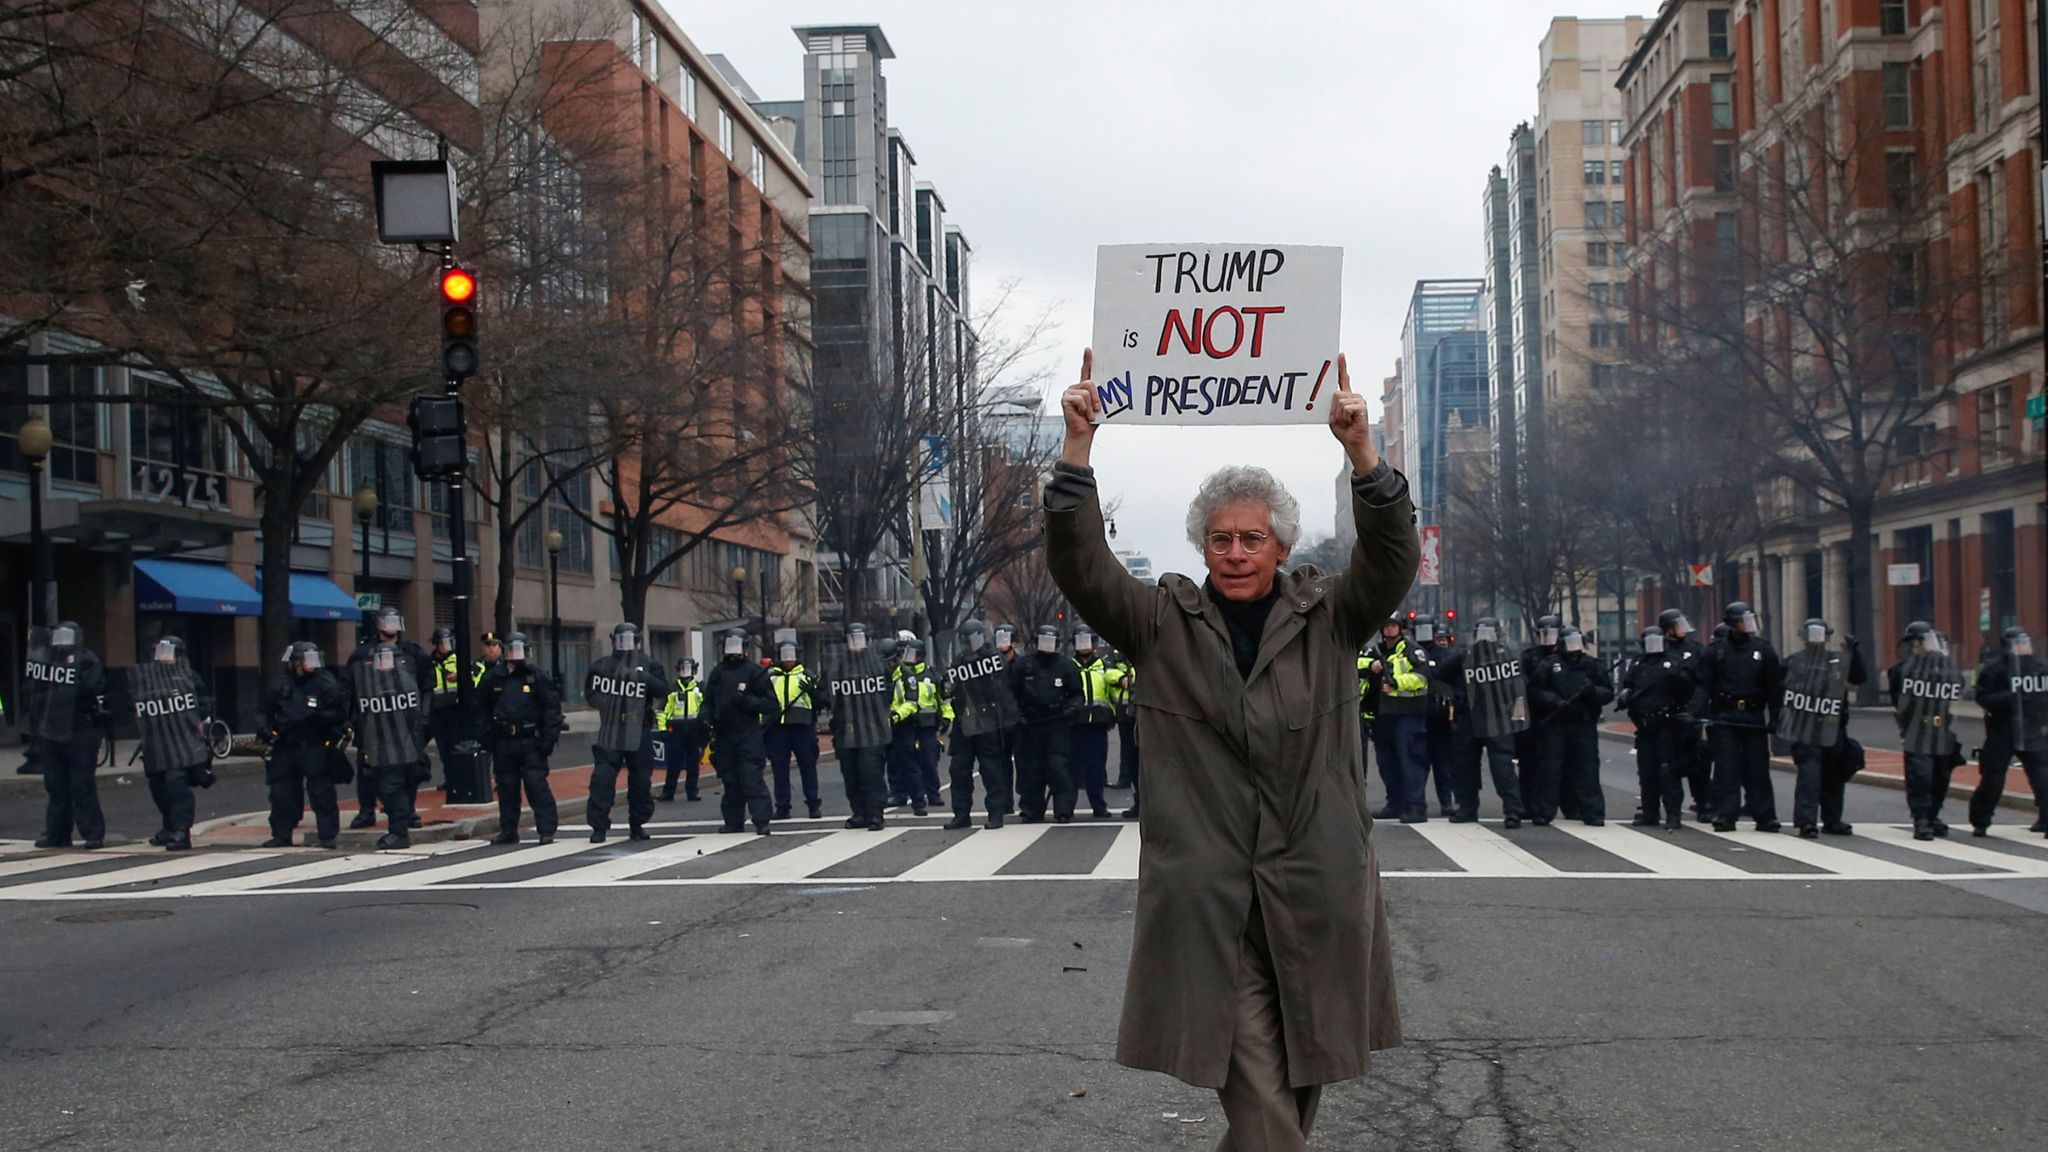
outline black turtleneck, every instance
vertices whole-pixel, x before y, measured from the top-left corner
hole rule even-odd
[[[1268,617],[1279,596],[1277,586],[1262,598],[1248,601],[1233,601],[1221,594],[1212,581],[1204,579],[1204,590],[1207,597],[1219,610],[1229,633],[1236,665],[1241,677],[1247,680],[1256,662],[1260,644]]]

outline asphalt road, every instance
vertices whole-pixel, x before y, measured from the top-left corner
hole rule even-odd
[[[1134,883],[1049,881],[309,892],[193,898],[0,901],[0,981],[0,1148],[270,1150],[344,1133],[417,1147],[676,1149],[1209,1149],[1223,1127],[1213,1094],[1113,1064]],[[2048,1100],[2038,1091],[2048,1025],[2037,973],[2048,944],[2048,879],[1895,881],[1393,878],[1387,884],[1407,1045],[1324,1097],[1317,1149],[2035,1149],[2048,1137]],[[1867,826],[1904,819],[1899,792],[1853,788],[1849,818]],[[1610,812],[1630,811],[1633,773],[1625,747],[1605,743]],[[663,820],[712,818],[709,804],[661,806]]]

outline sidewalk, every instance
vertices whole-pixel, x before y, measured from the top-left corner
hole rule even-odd
[[[1906,786],[1903,753],[1898,750],[1873,747],[1865,745],[1865,768],[1853,778],[1853,783],[1874,785],[1903,791]],[[2016,811],[2034,812],[2034,805],[2024,774],[2015,770],[2009,776],[1999,807]],[[1967,761],[1954,770],[1949,791],[1950,798],[1968,801],[1981,779],[1977,764]],[[1635,727],[1625,719],[1602,724],[1600,731],[1602,738],[1634,744]],[[1771,760],[1772,769],[1789,775],[1797,770],[1789,757],[1774,755]]]

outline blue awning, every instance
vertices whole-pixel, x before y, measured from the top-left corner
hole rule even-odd
[[[160,559],[139,559],[134,562],[136,611],[231,616],[253,616],[260,614],[260,594],[223,565]]]
[[[290,575],[288,593],[292,616],[297,619],[359,622],[362,616],[353,596],[326,577],[312,573],[293,571]],[[263,582],[258,572],[258,586]]]

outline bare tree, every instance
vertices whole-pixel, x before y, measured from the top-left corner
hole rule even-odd
[[[1771,486],[1767,517],[1795,517],[1806,500],[1844,513],[1851,531],[1845,556],[1851,633],[1871,634],[1874,509],[1891,484],[1912,470],[1936,468],[1951,447],[1938,429],[1955,396],[1949,373],[1929,370],[1935,355],[1992,344],[2012,319],[2005,289],[2017,271],[1998,256],[1980,270],[1961,248],[1969,237],[1952,213],[1940,157],[1885,152],[1881,101],[1847,115],[1834,103],[1799,102],[1746,137],[1731,186],[1736,212],[1717,220],[1710,239],[1674,220],[1642,237],[1633,250],[1639,327],[1633,355],[1649,384],[1689,390],[1746,441],[1748,474]],[[1988,250],[2004,252],[2003,237]]]

